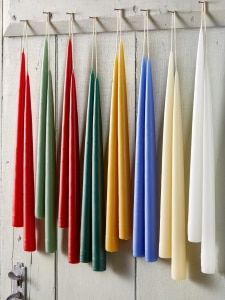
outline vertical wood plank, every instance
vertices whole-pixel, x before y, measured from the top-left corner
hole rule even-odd
[[[90,265],[85,264],[73,265],[68,264],[67,259],[66,247],[67,241],[65,231],[60,230],[61,239],[59,236],[58,271],[58,299],[64,299],[65,296],[74,295],[80,299],[134,299],[134,260],[131,255],[131,242],[121,242],[119,254],[107,254],[107,272],[93,272]],[[110,108],[113,65],[116,43],[116,38],[114,34],[98,34],[98,69],[100,84],[103,131],[104,153],[105,167],[107,164],[107,146]],[[91,63],[91,35],[76,35],[74,41],[74,52],[77,92],[79,127],[81,152],[83,152],[84,133],[85,127],[87,96],[89,75]],[[133,162],[135,116],[135,90],[133,84],[135,80],[135,37],[133,33],[124,35],[125,58],[127,67],[126,67],[128,99],[129,123],[130,141],[131,161]],[[62,110],[63,89],[65,62],[67,37],[58,37],[58,73],[59,121]]]
[[[2,81],[3,73],[3,65],[2,67],[3,61],[2,57],[3,51],[3,1],[1,1],[0,4],[0,48],[0,152],[2,148],[2,95],[3,97],[2,91],[3,85]],[[2,158],[0,155],[0,198],[2,199],[3,192],[2,181]],[[2,268],[0,265],[0,296],[2,293],[1,276],[2,272]],[[0,260],[2,257],[2,241],[0,238]],[[3,213],[1,209],[0,212],[0,229],[2,225],[1,222]],[[1,295],[0,297],[1,299]]]
[[[38,251],[32,254],[23,252],[23,229],[12,229],[11,224],[11,214],[13,185],[14,163],[15,140],[17,113],[17,94],[20,54],[21,48],[21,39],[17,38],[15,39],[4,39],[4,65],[3,98],[3,111],[2,120],[3,124],[2,133],[2,158],[3,184],[4,190],[1,209],[4,213],[2,216],[1,237],[2,241],[2,268],[2,286],[3,288],[1,296],[5,299],[10,293],[10,280],[6,277],[13,264],[17,262],[24,262],[28,269],[28,299],[55,299],[55,279],[54,254],[50,255],[46,255],[43,251],[44,247],[44,227],[37,221]],[[30,77],[32,104],[33,126],[34,150],[34,163],[36,166],[36,151],[37,131],[38,117],[39,95],[41,66],[43,42],[43,38],[34,38],[29,38],[28,68],[30,73]],[[51,63],[54,77],[54,65],[55,51],[54,38],[52,38],[51,47]]]

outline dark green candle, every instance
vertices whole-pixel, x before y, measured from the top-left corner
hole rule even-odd
[[[56,228],[56,154],[55,135],[54,112],[53,94],[52,83],[52,78],[50,70],[48,73],[48,86],[47,101],[46,124],[46,139],[45,162],[45,248],[46,252],[52,252],[56,251],[57,247]]]
[[[96,76],[95,82],[94,97],[93,120],[93,133],[92,166],[92,265],[94,271],[104,271],[106,268],[106,256],[104,244],[105,236],[105,220],[103,192],[103,156],[102,133],[102,128],[101,111],[100,100],[99,81]]]
[[[90,74],[89,85],[89,91],[87,107],[86,126],[85,138],[84,155],[83,178],[82,201],[81,229],[80,252],[80,262],[90,262],[92,254],[91,249],[91,206],[92,188],[91,190],[92,182],[92,177],[91,179],[92,171],[92,140],[93,118],[93,114],[94,92],[94,86],[95,78],[93,69]]]
[[[39,111],[39,120],[37,148],[37,155],[36,178],[36,199],[35,214],[37,218],[44,218],[45,214],[45,157],[45,153],[46,131],[46,115],[47,99],[48,77],[48,42],[46,37],[44,48],[44,52],[42,65],[41,86],[40,102]]]

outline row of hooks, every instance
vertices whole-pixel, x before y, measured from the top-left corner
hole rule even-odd
[[[115,32],[116,30],[114,18],[110,16],[96,15],[88,16],[85,19],[75,8],[74,11],[68,11],[65,13],[69,21],[65,20],[54,19],[58,12],[47,11],[43,11],[43,13],[46,17],[45,21],[33,19],[19,19],[19,22],[10,22],[4,33],[4,37],[11,37],[22,36],[23,31],[22,22],[26,22],[29,36],[42,36],[46,34],[46,22],[48,25],[50,35],[68,34],[68,22],[70,23],[69,32],[72,25],[75,33],[92,33],[92,26],[90,20],[94,20],[96,24],[96,29],[98,33],[103,32]],[[168,16],[171,13],[176,12],[177,18],[177,29],[188,28],[198,28],[200,21],[200,11],[186,11],[175,9],[161,11],[160,9],[146,8],[139,8],[137,11],[136,7],[130,15],[130,8],[114,8],[116,14],[122,24],[122,32],[137,31],[143,31],[142,20],[142,13],[150,19],[149,30],[161,30],[170,29],[170,22]],[[220,10],[209,11],[209,1],[197,1],[200,5],[204,4],[207,12],[207,27],[225,27],[224,11]]]
[[[124,17],[124,13],[126,9],[124,8],[115,8],[114,11],[116,11],[122,19]],[[43,11],[43,14],[47,15],[47,22],[49,22],[50,23],[53,16],[53,12],[47,11]],[[145,13],[145,14],[149,15],[152,10],[153,9],[145,8],[141,8],[140,11]],[[75,18],[76,12],[65,12],[67,13],[65,14],[70,16],[70,19],[75,20]],[[198,1],[199,4],[205,5],[205,6],[207,10],[207,5],[208,1]],[[169,13],[179,13],[179,11],[175,9],[173,10],[168,10]],[[101,17],[95,16],[89,16],[90,19],[98,19]],[[20,22],[27,22],[28,24],[29,20],[27,19],[21,19]]]

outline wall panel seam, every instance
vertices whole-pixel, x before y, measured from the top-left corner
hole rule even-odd
[[[135,85],[134,83],[135,91],[135,136],[136,134],[136,120],[137,108],[137,104],[136,99],[137,99],[136,95],[137,91],[137,35],[135,30],[134,34],[135,40]],[[134,282],[134,300],[137,300],[137,258],[135,258],[135,270],[134,277],[135,275]],[[135,153],[134,154],[135,156]],[[133,183],[134,185],[134,182]]]
[[[58,133],[58,129],[57,131],[58,125],[58,38],[56,34],[55,39],[55,127],[56,133]],[[54,296],[55,300],[58,300],[58,249],[55,254],[54,264],[55,280],[55,294]],[[57,150],[58,148],[57,146],[58,144],[57,138],[56,139],[56,144]],[[56,149],[56,153],[57,156],[58,152]],[[56,137],[59,135],[57,134],[56,134]],[[57,160],[57,165],[58,163],[58,158]]]

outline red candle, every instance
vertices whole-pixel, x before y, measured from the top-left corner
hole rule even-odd
[[[34,197],[34,181],[33,158],[33,147],[32,124],[31,100],[30,89],[30,85],[29,76],[27,73],[26,82],[25,104],[24,123],[24,166],[23,170],[24,182],[23,189],[24,187],[24,210],[21,209],[24,214],[24,251],[32,251],[36,250],[35,226],[34,205],[35,202]]]
[[[58,222],[58,226],[62,228],[68,228],[68,208],[69,186],[68,176],[69,168],[69,121],[70,99],[70,87],[71,83],[72,63],[72,43],[70,38],[68,42],[67,54],[67,58],[65,78],[64,92],[63,111],[62,119],[61,140],[60,166],[60,171],[59,194],[59,205]]]
[[[17,227],[23,227],[23,158],[24,136],[24,117],[25,95],[25,85],[26,81],[25,66],[25,55],[23,49],[21,55],[20,78],[19,86],[18,105],[17,127],[16,142],[15,160],[14,191],[13,199],[12,222],[12,226]]]
[[[69,124],[69,217],[68,240],[68,261],[71,263],[79,263],[80,247],[80,220],[81,216],[80,189],[80,177],[79,154],[79,135],[78,120],[77,105],[76,92],[75,77],[74,72],[72,72],[71,79],[70,107]]]

